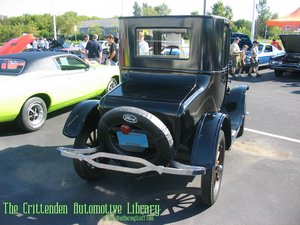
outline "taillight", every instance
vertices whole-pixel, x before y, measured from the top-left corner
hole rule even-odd
[[[129,126],[125,124],[121,125],[121,132],[125,135],[129,134],[131,131],[131,130],[130,126]]]

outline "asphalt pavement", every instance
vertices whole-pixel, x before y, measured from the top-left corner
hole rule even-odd
[[[23,133],[17,129],[13,123],[0,124],[0,225],[73,225],[120,224],[156,224],[239,225],[299,225],[300,221],[300,128],[300,75],[288,74],[282,78],[275,78],[271,70],[266,69],[261,71],[263,77],[259,78],[240,77],[231,80],[230,86],[246,84],[250,86],[247,96],[247,110],[250,116],[247,116],[244,135],[235,142],[231,150],[226,152],[224,173],[220,195],[217,201],[212,207],[208,208],[199,202],[200,184],[201,177],[186,177],[167,175],[159,175],[142,178],[129,174],[106,171],[98,181],[89,183],[78,177],[73,169],[72,160],[60,156],[56,150],[57,146],[71,146],[74,140],[63,136],[62,129],[72,107],[51,114],[43,128],[37,132],[29,133]],[[147,217],[131,216],[131,213],[149,205],[159,211],[159,215],[154,215]],[[122,211],[124,216],[121,222],[111,222],[109,218],[117,218],[112,209]],[[94,213],[92,208],[98,206],[100,213]],[[58,210],[52,213],[44,213],[51,208]]]

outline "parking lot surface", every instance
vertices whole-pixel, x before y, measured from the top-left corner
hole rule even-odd
[[[1,225],[22,225],[26,224],[53,225],[133,224],[154,224],[249,225],[257,224],[272,225],[298,225],[300,220],[300,139],[300,115],[300,75],[289,74],[281,78],[275,78],[271,70],[261,70],[262,78],[254,78],[242,77],[232,80],[230,86],[242,84],[248,84],[250,89],[247,95],[247,110],[249,114],[246,121],[244,136],[236,140],[231,150],[226,153],[224,173],[220,195],[216,203],[209,209],[197,201],[200,190],[200,177],[188,177],[165,175],[141,177],[129,174],[106,171],[100,180],[89,183],[78,177],[73,169],[72,160],[60,156],[56,150],[57,146],[71,146],[74,141],[63,136],[62,129],[65,121],[72,107],[50,115],[45,125],[41,130],[31,133],[21,133],[12,123],[0,124],[0,211]],[[131,216],[144,205],[152,205],[160,214],[147,217]],[[120,221],[108,222],[109,218],[118,218],[112,211],[122,211],[123,217],[119,217]],[[46,207],[54,206],[57,211],[50,213],[45,213]],[[92,210],[92,206],[97,206],[101,210],[98,214]]]

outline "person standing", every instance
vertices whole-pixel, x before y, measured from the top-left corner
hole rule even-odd
[[[45,39],[44,37],[44,44],[45,42],[44,49],[44,50],[48,51],[50,46],[49,47],[49,42],[46,37]]]
[[[239,45],[240,39],[239,37],[236,37],[230,47],[230,53],[232,61],[231,72],[231,74],[234,78],[235,76],[236,69],[240,68],[241,64],[241,53]]]
[[[253,41],[253,48],[252,46],[251,50],[250,67],[248,75],[249,77],[253,77],[251,73],[253,69],[256,74],[256,77],[261,77],[261,76],[258,72],[258,43],[257,41]]]
[[[86,59],[87,57],[89,61],[93,60],[101,64],[102,56],[102,46],[97,42],[98,36],[97,34],[94,34],[91,41],[90,39],[87,43],[85,51]]]
[[[33,49],[34,51],[38,51],[38,43],[36,38],[35,38],[32,44]]]
[[[107,58],[108,61],[107,62],[108,65],[112,65],[117,66],[118,64],[118,55],[117,46],[114,40],[114,36],[112,35],[108,35],[106,40],[109,44],[109,46]]]
[[[149,45],[144,39],[144,34],[143,32],[139,32],[138,34],[139,48],[139,55],[149,55]]]
[[[279,48],[280,50],[279,45],[278,41],[274,38],[271,43],[271,45],[275,46],[278,50]]]
[[[79,44],[79,48],[80,56],[82,59],[86,60],[86,56],[85,52],[86,46],[89,40],[89,34],[88,36],[87,34],[83,36],[83,41]]]
[[[241,59],[241,66],[239,71],[239,75],[242,75],[240,74],[245,73],[246,59],[246,54],[248,48],[250,48],[246,45],[244,45],[241,52],[241,57],[240,55]]]

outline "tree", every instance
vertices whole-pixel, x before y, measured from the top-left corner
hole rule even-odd
[[[199,15],[199,12],[198,11],[195,11],[191,12],[191,15]]]
[[[232,20],[233,16],[233,12],[231,8],[232,7],[226,6],[225,6],[223,2],[221,1],[223,0],[218,0],[218,2],[214,4],[211,8],[211,12],[208,12],[208,15],[216,15],[224,17],[230,19],[228,20]]]
[[[232,25],[232,31],[235,32],[244,33],[250,36],[251,34],[251,25],[252,25],[250,21],[242,19],[240,19],[238,20],[233,22]]]
[[[133,9],[133,16],[142,16],[142,10],[138,3],[136,2],[134,2]]]
[[[272,27],[267,27],[267,38],[274,39],[272,38],[279,39],[279,34],[282,33],[281,28],[276,26],[270,26]],[[272,19],[277,19],[278,17],[278,13],[274,13],[271,18]]]
[[[136,16],[163,16],[168,15],[171,13],[171,9],[164,3],[160,5],[154,7],[145,3],[142,4],[142,6],[141,8],[137,2],[134,2],[133,9],[133,15]]]
[[[64,13],[63,15],[59,16],[56,17],[56,24],[57,30],[61,33],[65,35],[74,35],[75,33],[74,29],[74,25],[76,25],[77,26],[79,22],[78,17],[76,12],[69,11],[69,12]]]
[[[99,24],[94,24],[96,25],[92,25],[89,29],[89,33],[91,37],[93,34],[97,34],[99,38],[100,37],[104,36],[103,35],[103,33],[102,29],[101,29]]]
[[[148,6],[148,5],[147,3],[143,3],[142,10],[142,15],[145,16],[156,16],[158,15],[154,8],[152,6]]]
[[[161,4],[163,5],[155,6],[154,9],[157,13],[157,14],[161,16],[169,15],[171,14],[171,10],[165,3]]]
[[[256,8],[258,15],[256,22],[256,35],[260,37],[266,37],[266,29],[267,29],[266,25],[266,21],[270,19],[272,15],[270,11],[270,7],[267,4],[267,0],[259,0],[259,2],[260,3],[256,4]]]

